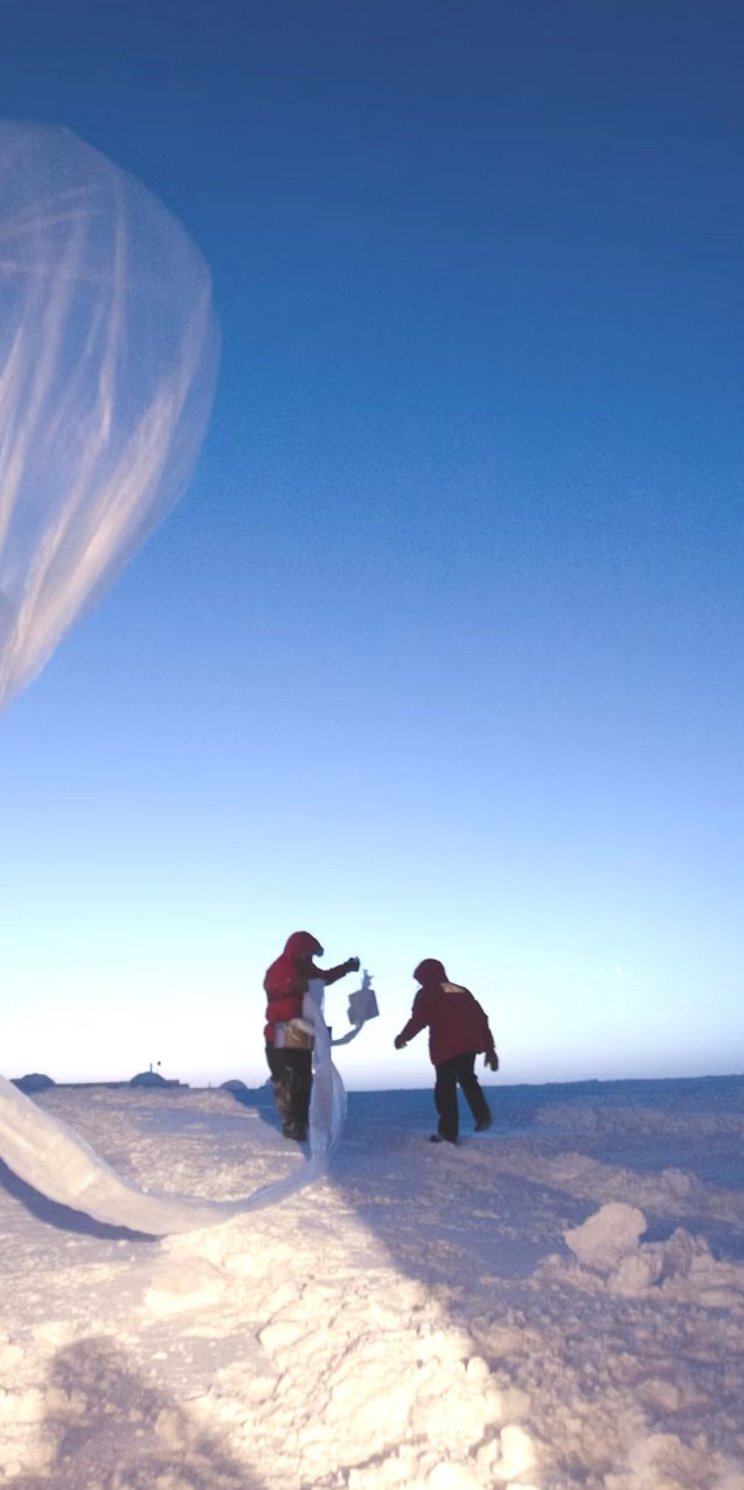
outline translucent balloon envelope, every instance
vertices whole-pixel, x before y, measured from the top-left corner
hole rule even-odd
[[[218,336],[206,264],[182,227],[144,188],[65,129],[0,122],[0,708],[37,674],[81,611],[100,593],[183,491],[200,447],[212,402],[218,357]]]

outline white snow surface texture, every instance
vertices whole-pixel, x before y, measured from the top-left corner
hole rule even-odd
[[[51,1088],[34,1099],[34,1112],[77,1133],[135,1195],[176,1190],[205,1202],[210,1226],[157,1240],[114,1228],[51,1200],[0,1166],[0,1484],[19,1490],[337,1490],[474,1490],[479,1487],[555,1490],[744,1490],[744,1078],[491,1090],[495,1127],[454,1147],[428,1145],[432,1098],[428,1092],[352,1093],[345,1132],[331,1168],[310,1185],[297,1182],[312,1166],[301,1150],[281,1139],[268,1090],[247,1094],[241,1104],[225,1091]],[[286,1180],[282,1203],[233,1215],[215,1226],[213,1210]]]

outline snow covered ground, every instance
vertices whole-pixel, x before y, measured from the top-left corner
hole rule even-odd
[[[39,1196],[0,1165],[0,1484],[19,1490],[373,1490],[474,1490],[479,1487],[533,1486],[543,1490],[744,1490],[744,1077],[701,1081],[494,1089],[495,1128],[454,1148],[425,1142],[433,1124],[430,1092],[351,1093],[345,1135],[328,1177],[272,1207],[157,1242],[105,1226]],[[240,1198],[307,1161],[279,1136],[267,1091],[250,1095],[245,1106],[223,1091],[58,1089],[37,1096],[39,1107],[73,1127],[123,1177],[145,1186],[222,1200]]]

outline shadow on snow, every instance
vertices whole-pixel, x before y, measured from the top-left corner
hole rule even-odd
[[[74,1490],[94,1484],[106,1490],[125,1484],[127,1490],[151,1490],[158,1484],[178,1485],[179,1490],[261,1490],[262,1483],[244,1463],[237,1463],[212,1434],[202,1431],[187,1411],[130,1365],[123,1351],[106,1338],[89,1337],[59,1351],[54,1358],[46,1388],[47,1414],[41,1427],[40,1441],[45,1451],[45,1462],[38,1470],[12,1478],[12,1490]]]

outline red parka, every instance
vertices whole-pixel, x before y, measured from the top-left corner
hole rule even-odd
[[[320,979],[327,985],[336,981],[358,966],[358,959],[352,959],[329,970],[320,969],[313,963],[313,957],[324,954],[322,946],[310,933],[299,931],[289,937],[282,954],[267,970],[263,985],[268,997],[266,1012],[265,1040],[272,1045],[274,1041],[274,1026],[302,1016],[303,999],[311,979]]]
[[[491,1053],[496,1051],[486,1012],[468,989],[449,982],[443,964],[435,959],[426,959],[416,968],[414,976],[421,985],[413,1004],[411,1017],[398,1037],[401,1042],[408,1042],[425,1027],[429,1026],[429,1052],[432,1063],[436,1066],[464,1053]]]

